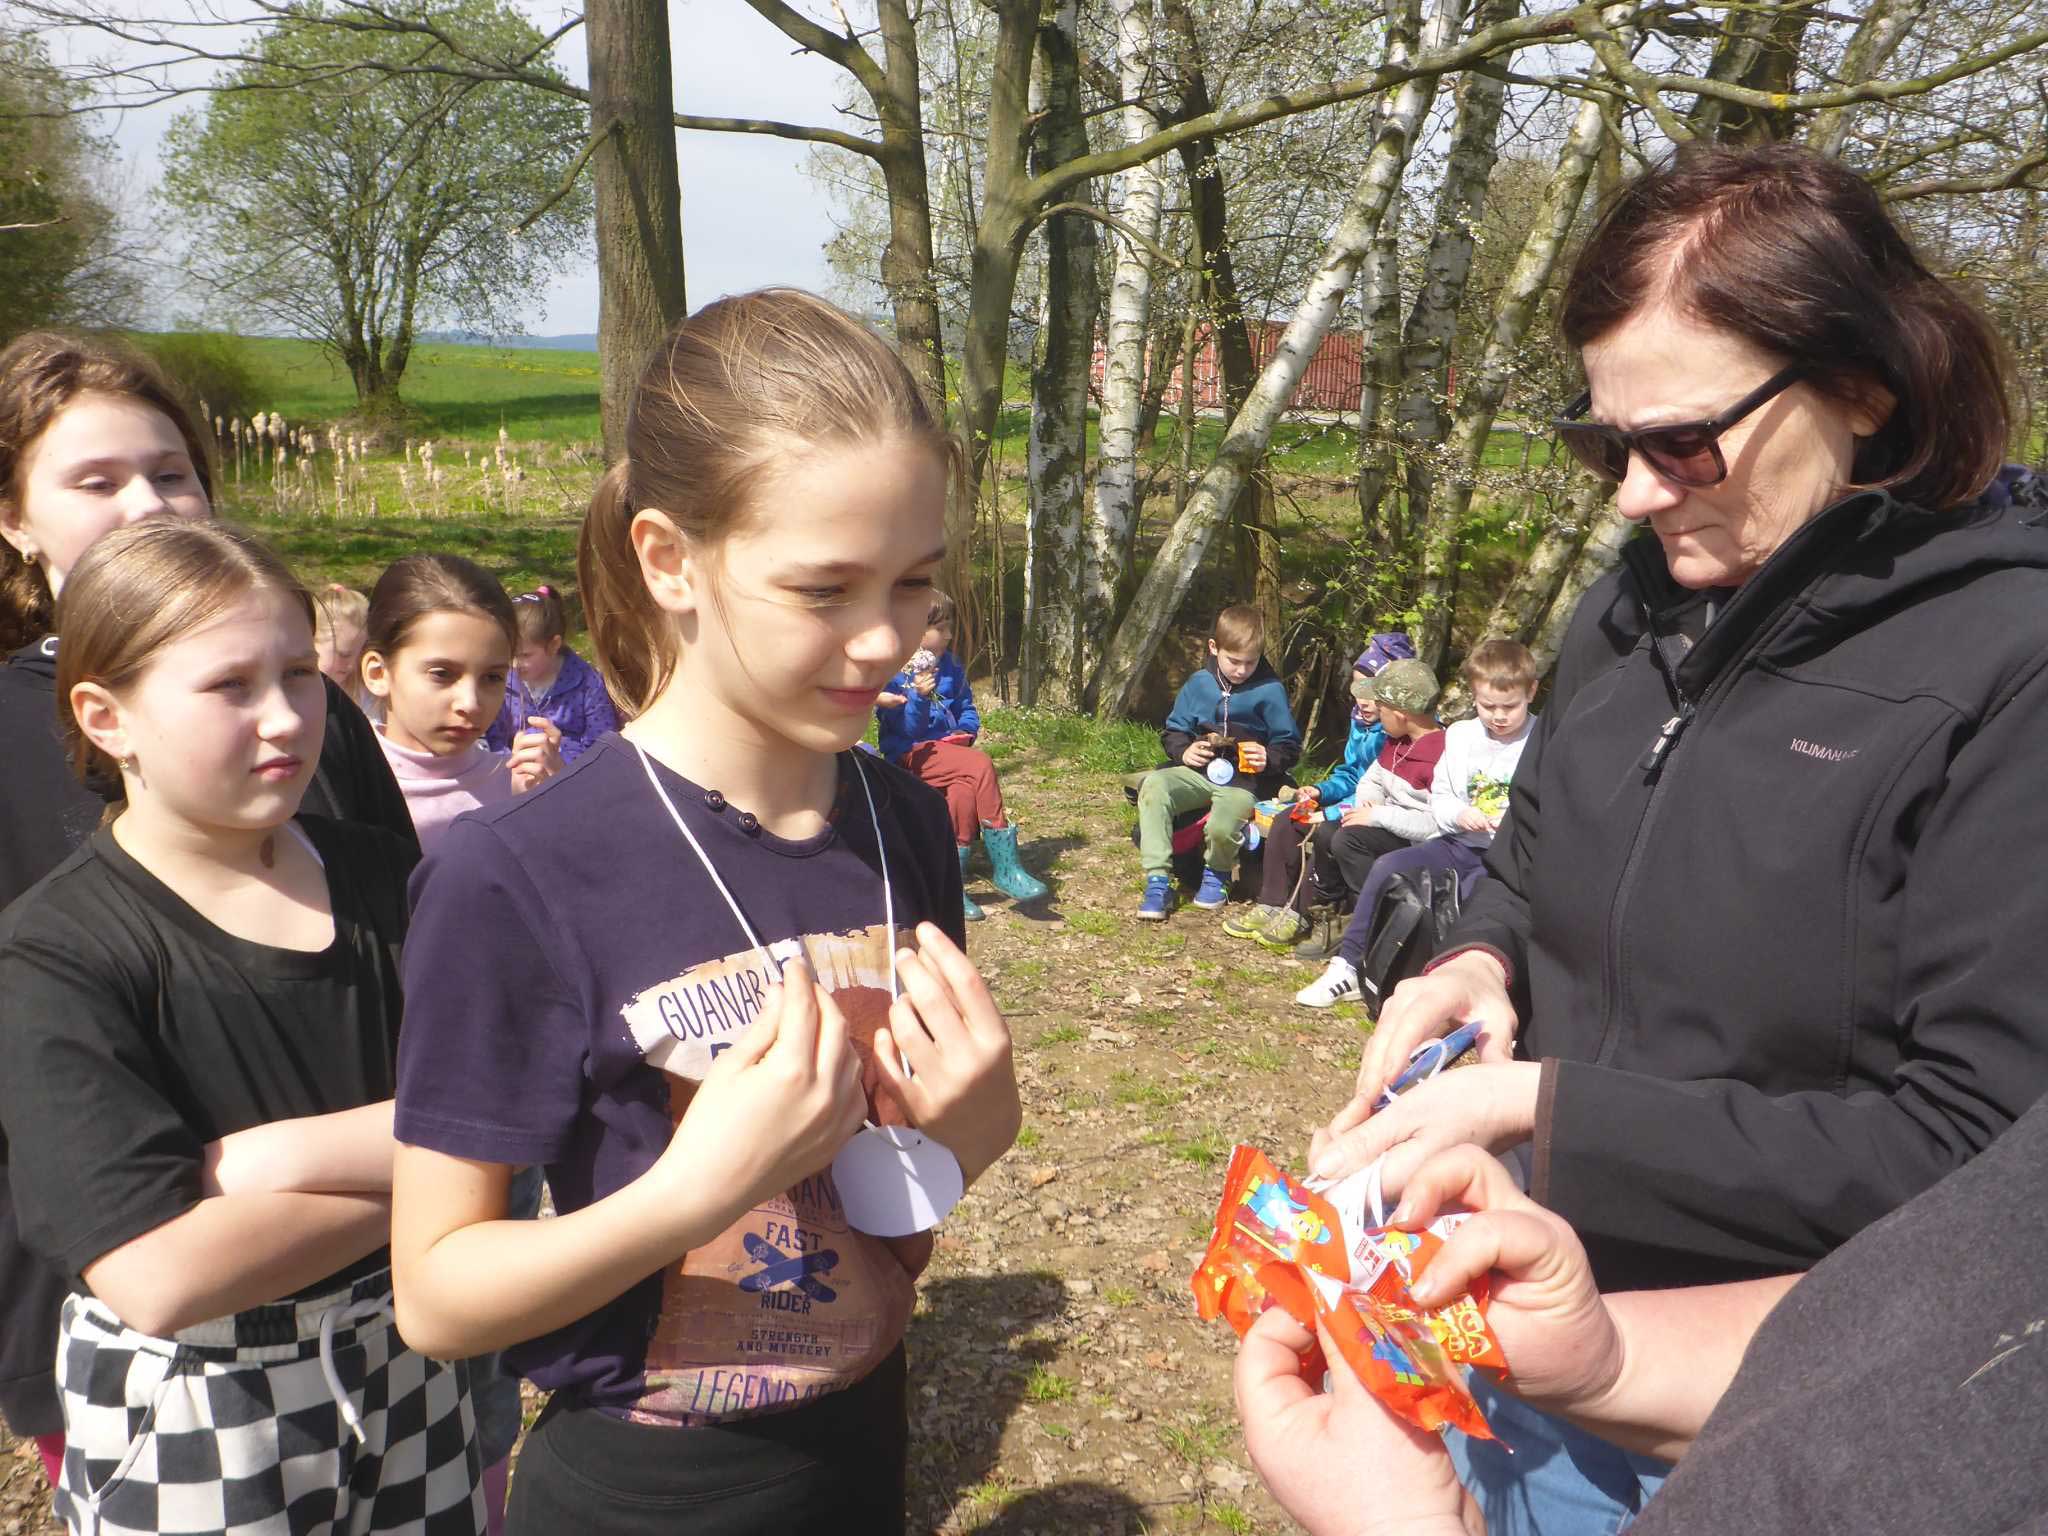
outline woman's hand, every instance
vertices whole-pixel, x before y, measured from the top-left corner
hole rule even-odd
[[[1258,1318],[1242,1342],[1235,1369],[1236,1400],[1253,1466],[1286,1512],[1313,1536],[1463,1536],[1482,1529],[1475,1506],[1461,1486],[1440,1436],[1421,1432],[1395,1416],[1363,1388],[1326,1335],[1321,1342],[1332,1364],[1330,1392],[1322,1393],[1300,1377],[1299,1361],[1312,1336],[1277,1306]]]
[[[696,1091],[657,1166],[695,1190],[719,1189],[735,1215],[828,1166],[863,1123],[867,1109],[859,1058],[851,1043],[843,1014],[801,959],[786,963],[781,980],[769,990],[763,1011],[730,1049],[720,1054]]]
[[[1478,1025],[1481,1031],[1479,1049],[1481,1062],[1511,1062],[1519,1018],[1508,994],[1505,968],[1495,956],[1482,949],[1459,952],[1424,975],[1401,982],[1386,1002],[1377,1025],[1365,1045],[1358,1074],[1355,1100],[1345,1124],[1364,1118],[1383,1091],[1407,1065],[1416,1047],[1466,1022]]]
[[[891,1005],[889,1025],[875,1034],[874,1055],[885,1083],[910,1112],[913,1125],[953,1152],[969,1185],[1008,1149],[1022,1124],[1009,1030],[978,971],[959,948],[934,924],[924,923],[917,928],[918,951],[899,950],[896,969],[902,992]]]
[[[1200,771],[1216,755],[1215,748],[1204,739],[1197,738],[1185,749],[1181,760],[1184,765]]]
[[[553,722],[541,716],[533,716],[527,722],[528,728],[517,735],[512,744],[508,766],[514,793],[523,793],[561,772],[564,766],[560,753],[561,731]]]
[[[1478,1064],[1442,1073],[1401,1093],[1389,1107],[1358,1116],[1356,1098],[1312,1139],[1309,1167],[1317,1178],[1342,1178],[1386,1156],[1381,1185],[1389,1198],[1398,1196],[1418,1168],[1429,1158],[1449,1148],[1469,1142],[1498,1153],[1527,1139],[1533,1133],[1542,1067],[1537,1063]]]
[[[1238,751],[1242,767],[1249,772],[1256,773],[1263,772],[1267,765],[1267,749],[1264,744],[1254,741],[1245,741],[1238,744]]]
[[[1523,1399],[1561,1411],[1595,1413],[1620,1380],[1626,1357],[1622,1334],[1597,1289],[1584,1248],[1568,1223],[1522,1194],[1498,1160],[1477,1146],[1462,1146],[1433,1157],[1413,1175],[1395,1211],[1393,1225],[1419,1231],[1443,1211],[1462,1209],[1480,1213],[1459,1227],[1412,1288],[1418,1301],[1437,1305],[1467,1290],[1480,1275],[1493,1274],[1488,1318],[1511,1372],[1510,1384]]]

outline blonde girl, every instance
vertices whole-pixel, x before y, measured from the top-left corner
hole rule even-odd
[[[853,1168],[884,1134],[861,1123],[914,1124],[927,1191],[971,1181],[1008,1147],[1020,1122],[1008,1030],[964,954],[959,866],[943,801],[907,774],[854,749],[879,694],[921,638],[944,533],[955,449],[890,346],[821,300],[788,290],[724,299],[678,325],[648,363],[632,399],[625,453],[595,494],[582,533],[578,572],[597,660],[634,719],[533,795],[462,819],[421,873],[406,964],[414,1005],[401,1059],[394,1225],[398,1305],[406,1337],[440,1355],[504,1348],[511,1365],[554,1394],[522,1454],[507,1523],[516,1536],[566,1531],[715,1533],[902,1530],[907,1423],[902,1341],[930,1236],[878,1237]],[[538,1224],[503,1220],[511,1169],[543,1162],[559,1216]]]
[[[457,1373],[409,1350],[392,1327],[387,1254],[391,1114],[405,884],[417,850],[387,831],[297,814],[319,756],[327,716],[307,593],[260,543],[217,524],[154,519],[104,535],[71,571],[62,591],[58,686],[75,766],[119,786],[118,815],[0,917],[0,1111],[23,1240],[73,1287],[63,1306],[55,1373],[67,1435],[56,1510],[77,1536],[270,1530],[471,1536],[483,1518],[471,1406]]]

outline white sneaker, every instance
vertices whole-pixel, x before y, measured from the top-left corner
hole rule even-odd
[[[1294,999],[1297,1004],[1314,1008],[1328,1008],[1339,1002],[1360,997],[1361,990],[1356,970],[1352,964],[1341,957],[1332,957],[1321,976],[1296,994]]]

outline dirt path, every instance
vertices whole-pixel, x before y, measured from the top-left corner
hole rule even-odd
[[[1027,1118],[1023,1139],[946,1221],[910,1332],[912,1531],[1001,1533],[1286,1532],[1294,1530],[1251,1474],[1231,1406],[1229,1330],[1197,1321],[1187,1283],[1213,1216],[1223,1164],[1235,1139],[1253,1140],[1296,1167],[1314,1122],[1341,1098],[1357,1060],[1362,1020],[1351,1010],[1315,1014],[1291,1004],[1307,970],[1219,933],[1216,916],[1184,908],[1163,926],[1133,921],[1138,884],[1129,813],[1112,777],[1033,750],[1009,752],[991,735],[1030,866],[1052,877],[1059,920],[1022,916],[974,877],[990,917],[971,931],[972,950],[1012,1020]],[[0,1436],[0,1536],[55,1534],[35,1461]]]

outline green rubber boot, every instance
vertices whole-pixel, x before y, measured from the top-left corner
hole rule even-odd
[[[970,922],[983,920],[985,913],[970,897],[966,896],[963,888],[963,910],[965,919]],[[959,845],[958,853],[963,885],[965,885],[969,860],[972,850],[972,845]]]
[[[989,855],[993,871],[992,881],[1001,892],[1018,902],[1034,901],[1049,895],[1049,887],[1028,873],[1019,861],[1016,828],[1013,824],[998,828],[984,826],[981,833],[982,842]]]

